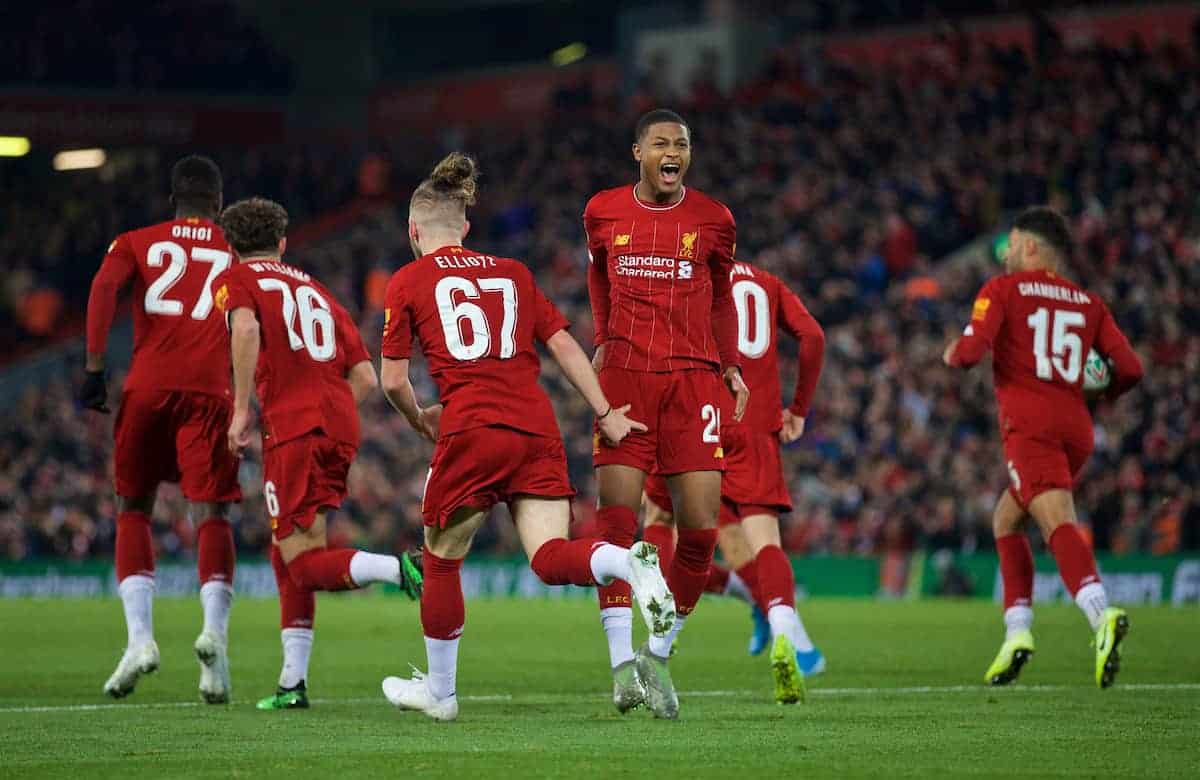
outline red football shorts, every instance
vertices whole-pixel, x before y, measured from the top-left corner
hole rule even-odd
[[[115,488],[118,495],[127,498],[138,498],[150,495],[161,482],[178,482],[186,499],[193,502],[221,502],[240,501],[242,496],[237,482],[239,461],[227,448],[227,432],[232,416],[232,402],[219,396],[185,391],[131,390],[123,393],[114,428],[115,444]]]
[[[743,425],[726,426],[722,436],[725,455],[725,471],[722,478],[722,499],[718,522],[719,526],[738,524],[743,518],[755,515],[770,515],[776,517],[791,510],[790,495],[784,480],[778,440],[774,433],[752,433]],[[672,503],[665,477],[653,474],[647,476],[644,489],[647,500],[667,512],[672,512]]]
[[[1053,489],[1072,490],[1075,477],[1087,462],[1095,445],[1091,425],[1078,425],[1076,430],[1051,432],[1025,433],[1018,429],[1011,429],[1005,433],[1003,443],[1012,493],[1022,508],[1027,509],[1031,501],[1039,495]]]
[[[457,509],[468,506],[485,511],[498,502],[511,503],[514,498],[524,495],[548,498],[572,498],[575,494],[568,477],[565,450],[561,439],[535,435],[500,426],[486,426],[442,436],[437,441],[422,501],[422,512],[425,525],[445,527]]]
[[[353,445],[314,432],[281,443],[264,451],[264,501],[275,539],[280,540],[292,535],[296,527],[309,529],[320,509],[339,506],[347,493],[347,477],[357,451]]]
[[[600,382],[607,398],[615,406],[632,405],[627,415],[632,419],[645,424],[649,430],[644,433],[631,433],[615,448],[601,442],[597,424],[593,450],[594,466],[627,465],[648,473],[671,474],[710,470],[724,470],[724,453],[722,449],[720,410],[722,394],[727,392],[716,372],[708,369],[692,369],[661,373],[636,371],[606,366],[599,373]]]

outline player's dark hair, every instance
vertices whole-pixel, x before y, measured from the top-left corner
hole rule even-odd
[[[464,208],[476,204],[477,181],[479,176],[479,169],[474,159],[460,152],[452,152],[442,159],[435,167],[428,178],[419,185],[411,199],[410,206],[425,205],[435,205],[446,202],[456,202]]]
[[[635,126],[635,142],[640,143],[645,134],[652,125],[660,123],[672,123],[681,125],[690,132],[690,127],[684,119],[677,113],[671,110],[663,108],[656,108],[642,115]]]
[[[219,202],[223,187],[222,176],[219,168],[214,161],[207,157],[199,155],[189,155],[176,162],[171,171],[171,193],[176,204],[188,208],[195,208],[205,210],[219,208]]]
[[[258,254],[276,254],[280,240],[285,236],[288,223],[288,214],[282,205],[265,198],[253,197],[232,203],[221,214],[217,221],[230,245],[243,257]]]
[[[1013,222],[1012,228],[1034,234],[1058,253],[1063,260],[1070,260],[1073,254],[1073,240],[1067,220],[1061,213],[1047,206],[1035,206],[1025,210]]]

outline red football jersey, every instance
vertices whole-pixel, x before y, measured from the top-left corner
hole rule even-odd
[[[742,423],[757,432],[774,433],[782,427],[781,406],[783,402],[778,360],[778,329],[781,328],[799,341],[799,369],[795,391],[789,409],[798,416],[806,417],[823,364],[824,348],[824,331],[793,291],[769,271],[739,261],[734,263],[732,274],[732,295],[737,316],[737,331],[743,378],[752,393]],[[722,423],[725,427],[737,424],[732,418],[733,397],[727,396]]]
[[[206,219],[180,218],[125,233],[114,239],[92,283],[87,315],[87,352],[97,354],[104,353],[120,290],[133,280],[134,341],[132,363],[123,388],[127,390],[178,390],[203,392],[227,397],[231,395],[230,360],[226,334],[219,312],[213,313],[212,281],[232,264],[232,253],[219,227]]]
[[[683,198],[672,206],[654,206],[637,199],[633,184],[597,193],[588,203],[583,216],[589,251],[589,287],[597,345],[605,344],[605,365],[634,370],[662,372],[689,368],[738,365],[736,321],[729,281],[737,233],[732,215],[723,204],[693,189],[684,189]]]
[[[1084,361],[1092,347],[1112,361],[1114,377],[1106,394],[1113,398],[1135,385],[1142,376],[1142,364],[1102,301],[1067,279],[1046,270],[1003,274],[986,283],[976,298],[971,319],[951,358],[955,365],[970,366],[980,361],[989,347],[993,350],[994,382],[1004,428],[1038,428],[1069,415],[1088,414],[1082,390]]]
[[[352,367],[370,359],[354,320],[326,288],[301,269],[282,262],[253,260],[240,263],[219,277],[214,284],[216,305],[226,314],[243,307],[253,311],[260,324],[260,352],[255,376],[262,419],[264,447],[272,447],[317,430],[330,438],[356,446],[360,439],[359,414],[346,376]]]
[[[390,280],[385,297],[385,324],[382,353],[388,359],[410,359],[415,334],[444,406],[439,428],[442,435],[490,425],[505,426],[532,434],[560,438],[560,434],[549,398],[538,382],[541,363],[533,342],[545,342],[569,323],[539,289],[529,269],[519,261],[482,254],[457,246],[447,246],[417,259],[397,271]]]

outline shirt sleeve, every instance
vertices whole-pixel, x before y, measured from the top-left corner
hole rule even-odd
[[[594,344],[599,345],[607,340],[610,308],[610,283],[607,273],[608,260],[607,247],[601,235],[602,226],[592,213],[592,205],[590,202],[584,213],[584,225],[589,257],[588,280],[589,295],[593,318]]]
[[[337,320],[336,324],[339,347],[345,357],[345,369],[348,371],[359,363],[371,360],[371,356],[364,343],[356,323],[349,313],[344,307],[336,304]]]
[[[557,332],[569,328],[570,323],[549,298],[541,291],[536,282],[531,279],[531,285],[534,293],[535,321],[534,335],[537,340],[544,343]]]
[[[411,358],[413,335],[411,325],[411,316],[401,280],[401,276],[398,271],[389,282],[385,295],[385,321],[381,349],[381,353],[384,358],[398,360]]]
[[[995,338],[1004,321],[1007,298],[1006,289],[998,277],[987,282],[977,296],[973,306],[971,318],[951,357],[952,365],[963,367],[975,366],[992,347]]]
[[[252,293],[238,276],[230,271],[224,271],[213,282],[213,297],[214,305],[225,317],[228,326],[229,316],[237,308],[247,308],[258,314],[258,305]]]
[[[115,316],[120,292],[136,274],[137,264],[133,249],[127,237],[122,234],[112,242],[92,282],[88,302],[86,320],[86,349],[89,354],[102,354],[106,352],[108,335]]]
[[[725,209],[724,219],[717,227],[717,240],[709,260],[713,291],[711,317],[713,330],[722,369],[732,366],[740,366],[736,309],[733,301],[731,277],[736,240],[736,228],[731,214]]]
[[[824,330],[807,309],[797,295],[781,282],[777,280],[779,292],[778,325],[799,341],[799,368],[793,401],[789,409],[795,415],[806,417],[810,409],[812,399],[823,365],[825,339]]]
[[[1095,344],[1097,350],[1111,361],[1114,375],[1113,380],[1105,392],[1105,397],[1114,399],[1129,390],[1141,381],[1144,375],[1144,369],[1141,361],[1128,340],[1117,324],[1106,306],[1101,303],[1101,319]]]

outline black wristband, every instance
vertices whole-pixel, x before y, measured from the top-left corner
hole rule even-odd
[[[613,410],[613,407],[610,405],[609,409],[603,414],[597,416],[597,420],[601,420],[608,416]]]

